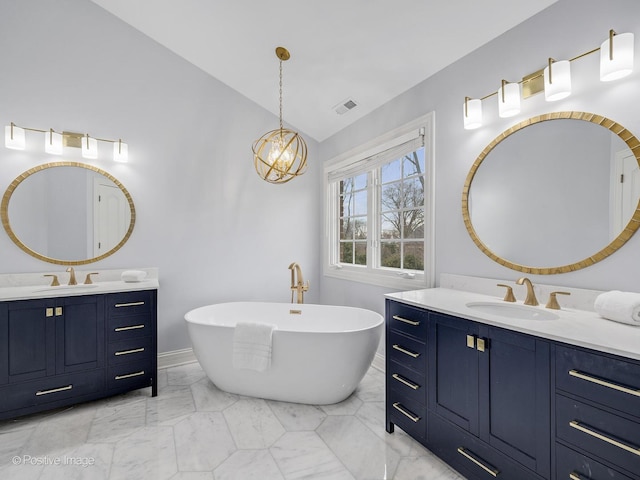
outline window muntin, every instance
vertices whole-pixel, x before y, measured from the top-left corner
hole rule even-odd
[[[361,265],[367,265],[367,226],[368,196],[367,192],[368,182],[368,175],[366,173],[344,179],[339,182],[339,230],[340,234],[339,243],[339,262],[344,264]]]

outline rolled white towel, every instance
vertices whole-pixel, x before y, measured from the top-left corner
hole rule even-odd
[[[624,292],[615,290],[599,294],[595,301],[594,306],[597,313],[604,318],[618,322],[640,326],[640,293],[630,292]]]

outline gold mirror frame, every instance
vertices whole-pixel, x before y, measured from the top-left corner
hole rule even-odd
[[[37,166],[26,171],[17,177],[9,186],[5,192],[0,205],[0,217],[4,228],[11,240],[21,249],[28,254],[45,262],[61,265],[83,265],[96,262],[105,258],[113,254],[121,248],[127,241],[131,235],[135,224],[136,215],[133,201],[131,196],[125,187],[114,177],[105,171],[95,166],[77,162],[66,162],[53,162]],[[73,261],[55,259],[43,255],[29,248],[16,236],[11,227],[9,221],[8,209],[10,199],[13,193],[20,184],[30,176],[38,172],[55,167],[79,167],[99,173],[110,180],[122,191],[128,202],[130,209],[131,218],[129,227],[126,233],[120,242],[113,248],[100,256],[88,259]]]
[[[621,125],[605,117],[591,113],[570,111],[564,111],[540,115],[523,121],[506,130],[499,135],[482,151],[473,164],[465,180],[462,196],[462,213],[465,226],[473,241],[480,250],[494,261],[508,268],[518,271],[531,274],[556,274],[565,273],[588,267],[602,260],[612,254],[625,244],[640,227],[640,201],[632,217],[621,233],[605,247],[596,253],[578,262],[555,267],[535,267],[516,264],[500,257],[490,250],[480,239],[473,228],[469,211],[469,191],[476,172],[489,153],[500,143],[511,135],[528,126],[545,121],[561,119],[569,119],[587,121],[601,126],[616,134],[630,149],[640,166],[640,141],[628,130]]]

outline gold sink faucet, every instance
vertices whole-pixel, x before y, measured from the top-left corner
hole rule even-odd
[[[291,271],[291,285],[290,287],[292,292],[291,297],[291,302],[294,303],[294,291],[298,292],[297,293],[296,298],[296,303],[300,304],[304,303],[304,292],[309,290],[309,283],[307,282],[305,283],[303,279],[301,268],[296,262],[292,262],[288,267]]]
[[[69,280],[68,285],[77,285],[76,277],[75,276],[75,272],[73,267],[70,267],[65,271],[71,274]]]
[[[522,277],[516,281],[516,284],[521,285],[526,285],[527,289],[527,294],[526,298],[524,302],[525,305],[535,306],[539,305],[539,304],[536,298],[532,282],[527,277]]]

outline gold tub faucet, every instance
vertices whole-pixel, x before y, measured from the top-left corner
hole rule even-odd
[[[304,292],[309,291],[309,284],[307,280],[306,284],[303,279],[301,268],[296,262],[292,262],[288,267],[291,271],[291,284],[290,288],[292,292],[291,295],[291,302],[294,303],[294,291],[297,293],[296,298],[296,303],[300,304],[304,303]]]
[[[539,304],[536,298],[532,282],[527,277],[522,277],[516,281],[516,284],[521,285],[526,285],[527,289],[527,294],[526,298],[524,302],[525,305],[535,306],[539,305]]]

